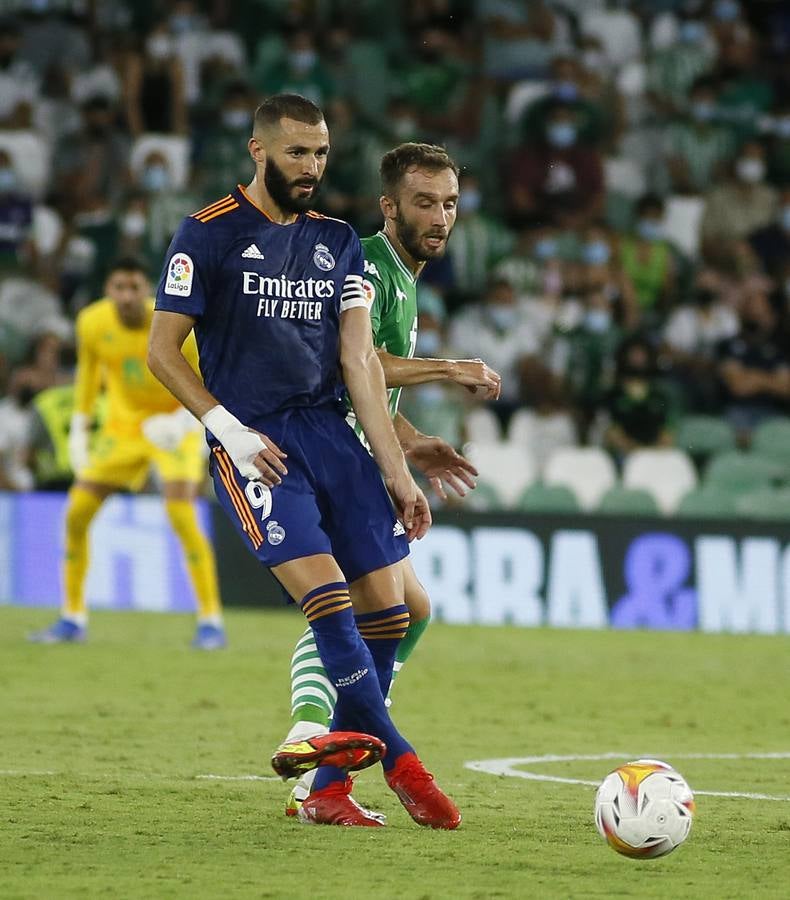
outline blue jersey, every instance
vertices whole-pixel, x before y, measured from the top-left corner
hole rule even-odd
[[[363,254],[359,239],[347,223],[311,212],[300,214],[294,223],[286,226],[273,222],[239,186],[233,193],[183,220],[172,241],[156,295],[156,309],[194,316],[201,371],[206,388],[246,426],[256,427],[265,416],[292,408],[331,405],[342,399],[344,390],[339,370],[339,316],[344,309],[367,305],[362,286]]]

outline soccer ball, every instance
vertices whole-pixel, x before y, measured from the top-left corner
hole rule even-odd
[[[595,823],[600,834],[613,849],[622,854],[637,859],[655,858],[670,853],[688,837],[695,808],[693,794],[683,777],[665,762],[648,759],[640,759],[620,766],[605,777],[597,791],[595,801]]]

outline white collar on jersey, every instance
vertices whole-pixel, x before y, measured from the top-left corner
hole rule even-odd
[[[416,280],[414,274],[410,271],[398,254],[385,232],[381,230],[377,233],[383,240],[386,246],[393,257],[396,263],[401,270],[409,279],[413,284]]]

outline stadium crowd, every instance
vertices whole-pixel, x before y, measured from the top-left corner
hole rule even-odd
[[[66,436],[73,398],[73,319],[83,306],[100,296],[107,266],[121,254],[143,258],[155,284],[169,240],[181,218],[249,180],[252,170],[246,147],[253,111],[262,97],[281,90],[302,93],[324,108],[333,146],[318,209],[350,221],[363,236],[378,229],[378,163],[383,152],[406,139],[443,143],[463,168],[458,218],[445,260],[429,264],[421,280],[418,356],[481,357],[503,376],[502,399],[485,410],[471,396],[437,383],[405,390],[402,409],[419,427],[452,442],[519,440],[538,470],[559,446],[601,445],[618,464],[635,448],[673,446],[685,419],[702,414],[724,420],[738,446],[747,447],[756,428],[788,411],[790,391],[790,12],[782,2],[745,3],[734,0],[407,0],[7,0],[0,24],[0,490],[61,487],[70,481]]]

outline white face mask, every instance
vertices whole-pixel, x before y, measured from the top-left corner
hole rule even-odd
[[[135,238],[139,237],[146,231],[146,217],[141,211],[131,211],[122,218],[121,225],[121,230],[124,236]]]
[[[168,58],[172,52],[172,42],[170,38],[162,34],[150,36],[146,43],[146,52],[153,60],[161,61]]]
[[[765,165],[763,161],[759,159],[748,157],[742,157],[737,161],[736,168],[736,174],[741,181],[752,184],[763,180],[765,173]]]

